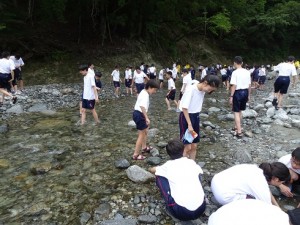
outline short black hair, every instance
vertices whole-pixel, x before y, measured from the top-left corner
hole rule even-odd
[[[234,64],[235,63],[239,65],[241,65],[243,62],[243,60],[241,56],[235,56],[234,60]]]
[[[298,161],[300,161],[300,147],[297,147],[292,153],[292,157],[293,157]]]
[[[80,70],[78,71],[82,71],[86,70],[87,71],[89,67],[88,64],[84,64],[80,65],[78,69]]]
[[[135,69],[137,70],[141,70],[142,69],[138,66],[137,65]]]
[[[220,84],[220,80],[218,76],[209,74],[210,75],[205,76],[204,78],[200,80],[200,83],[202,83],[206,81],[209,86],[213,87],[218,88]]]
[[[150,88],[157,88],[158,89],[159,88],[159,84],[154,80],[150,80],[146,83],[145,88],[146,90]]]
[[[261,163],[259,166],[259,168],[263,170],[263,173],[267,181],[270,182],[274,176],[275,177],[278,178],[280,181],[289,182],[291,178],[289,170],[283,163],[279,162],[274,162],[272,163]]]
[[[99,71],[95,71],[95,76],[100,77],[102,77],[102,73]]]
[[[295,61],[295,57],[293,56],[288,56],[287,61],[290,62]]]
[[[166,147],[166,150],[168,154],[172,160],[181,158],[182,157],[183,157],[184,148],[184,144],[178,139],[174,139],[169,141]]]
[[[171,71],[169,71],[167,72],[165,73],[169,75],[172,76],[172,72]]]

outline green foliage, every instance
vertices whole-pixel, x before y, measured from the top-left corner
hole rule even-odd
[[[209,18],[209,25],[210,23],[209,29],[212,33],[216,35],[220,35],[222,32],[227,33],[231,32],[232,26],[230,19],[229,14],[226,10],[225,12],[221,12]]]

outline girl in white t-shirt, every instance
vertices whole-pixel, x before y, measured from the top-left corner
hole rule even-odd
[[[283,164],[279,162],[275,162],[273,163],[263,163],[259,166],[250,164],[244,164],[236,165],[225,170],[219,173],[214,176],[211,182],[211,189],[216,200],[222,205],[228,204],[233,201],[244,199],[257,199],[265,202],[269,204],[278,205],[275,199],[271,193],[269,189],[269,185],[278,186],[285,182],[290,181],[290,174],[288,168]]]

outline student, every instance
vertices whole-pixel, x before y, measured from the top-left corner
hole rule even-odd
[[[150,120],[148,116],[149,100],[149,95],[156,93],[156,92],[159,87],[155,80],[151,80],[146,83],[145,88],[140,93],[137,98],[137,100],[134,109],[133,115],[133,119],[136,125],[137,131],[138,129],[138,137],[136,143],[135,149],[132,158],[134,160],[144,160],[145,158],[146,157],[139,153],[142,148],[142,153],[149,153],[152,148],[153,147],[149,146],[146,145],[147,141],[147,137],[148,129],[150,124]]]
[[[191,79],[194,80],[195,78],[196,71],[195,70],[193,66],[191,66],[190,69]]]
[[[125,79],[126,93],[128,96],[130,92],[131,97],[133,93],[132,88],[132,68],[129,66],[127,66],[125,72]]]
[[[154,64],[151,64],[150,68],[149,66],[149,78],[152,79],[156,80],[156,66],[155,68]]]
[[[207,74],[207,72],[204,66],[200,66],[201,76],[200,80],[201,79],[202,80]]]
[[[289,181],[287,184],[288,185],[283,184],[279,185],[279,190],[280,188],[281,193],[288,197],[293,197],[294,194],[291,191],[290,186],[292,189],[293,184],[300,185],[300,178],[299,180],[300,172],[300,147],[298,147],[290,154],[284,156],[277,160],[285,165],[286,165],[289,170],[291,177],[290,183]]]
[[[258,89],[262,90],[264,89],[264,85],[266,80],[266,70],[263,64],[259,69],[259,75],[258,73],[259,77],[259,85]]]
[[[161,69],[159,73],[159,84],[160,82],[159,86],[160,84],[160,89],[164,88],[163,87],[164,78],[165,70],[166,69]]]
[[[21,71],[21,67],[24,66],[24,63],[22,59],[19,54],[14,55],[16,56],[10,56],[10,61],[11,59],[14,63],[15,68],[14,71],[14,80],[12,82],[14,91],[16,94],[20,94],[23,89],[23,81]],[[19,82],[20,86],[20,91],[18,91],[17,83]]]
[[[183,69],[182,71],[183,83],[180,93],[179,98],[177,105],[177,110],[175,111],[180,112],[181,112],[179,108],[180,102],[183,95],[183,94],[187,88],[188,88],[190,84],[191,86],[192,81],[191,74],[187,72],[189,71],[187,69]]]
[[[93,74],[92,73],[88,73],[88,66],[86,65],[80,65],[79,70],[80,74],[84,76],[84,85],[82,102],[81,119],[81,125],[84,125],[86,121],[86,110],[91,110],[96,124],[100,124],[97,113],[94,107],[95,106],[95,102],[99,102],[98,97],[97,91],[95,83],[95,78]]]
[[[173,66],[172,73],[172,78],[174,82],[176,82],[177,76],[178,71],[177,70],[176,65],[174,68]]]
[[[295,59],[293,56],[289,56],[287,60],[287,62],[280,63],[280,64],[274,67],[274,70],[279,72],[279,74],[274,84],[274,98],[272,103],[275,107],[276,111],[277,109],[282,107],[283,98],[283,94],[286,94],[288,90],[290,82],[290,76],[293,76],[295,80],[297,74],[296,69],[294,63]]]
[[[4,105],[3,104],[4,95],[11,97],[13,104],[15,104],[17,100],[17,97],[8,92],[7,90],[10,90],[11,86],[11,83],[14,78],[14,70],[15,68],[13,62],[10,60],[9,59],[10,53],[8,52],[4,52],[2,53],[2,57],[0,60],[0,91],[3,95],[3,96],[0,102],[0,106]]]
[[[219,173],[214,176],[211,182],[211,189],[214,196],[217,201],[222,205],[224,205],[236,200],[247,199],[251,198],[263,201],[269,204],[278,205],[275,199],[271,193],[269,189],[269,184],[277,187],[284,182],[289,181],[290,175],[288,168],[283,164],[279,162],[274,162],[272,163],[263,163],[259,166],[250,164],[244,164],[236,165],[225,170]]]
[[[172,73],[173,72],[169,71],[166,73],[166,77],[168,81],[168,92],[166,96],[165,101],[167,105],[167,109],[170,110],[171,110],[170,103],[170,101],[172,101],[176,104],[176,108],[177,108],[177,104],[178,106],[176,99],[175,101],[176,89],[175,84],[172,78]]]
[[[188,157],[191,159],[195,160],[196,156],[196,152],[197,144],[200,140],[199,135],[199,128],[200,119],[199,115],[201,111],[205,93],[211,93],[216,90],[219,86],[220,81],[218,77],[213,75],[208,75],[199,82],[194,81],[194,84],[190,85],[190,86],[184,93],[181,100],[179,108],[182,111],[179,116],[179,120],[180,138],[182,140],[187,129],[192,135],[195,131],[198,135],[191,144],[187,140],[183,140],[185,147],[184,156]]]
[[[102,73],[98,71],[96,71],[95,74],[95,81],[97,92],[98,93],[100,93],[102,88],[102,83],[101,81]]]
[[[241,124],[242,120],[242,113],[246,108],[246,104],[248,101],[250,97],[251,87],[251,79],[250,72],[242,67],[243,64],[242,57],[238,56],[237,55],[234,59],[234,65],[236,69],[236,70],[232,72],[231,78],[230,82],[231,86],[229,102],[232,106],[232,110],[234,113],[235,126],[234,129],[234,135],[238,138],[242,138],[243,136]]]
[[[95,77],[94,64],[92,63],[88,63],[88,75],[92,75],[90,76]],[[80,111],[80,117],[82,114],[82,106],[83,92],[82,94],[79,105]]]
[[[205,197],[200,178],[203,172],[200,166],[195,163],[196,162],[183,156],[184,148],[183,142],[175,139],[168,142],[166,150],[171,160],[169,160],[161,166],[150,168],[150,172],[155,173],[156,177],[156,183],[161,193],[161,195],[166,205],[166,209],[173,217],[184,221],[197,219],[205,210],[206,206]]]
[[[255,89],[259,87],[259,82],[258,84],[259,78],[259,67],[257,66],[255,66],[253,71],[252,74],[252,78],[253,84],[252,88],[256,88]]]
[[[136,86],[137,94],[139,94],[144,88],[144,80],[150,81],[149,80],[149,79],[147,75],[142,71],[141,71],[140,67],[136,67],[136,71],[135,69],[133,78],[132,83],[134,82]]]
[[[289,220],[289,216],[283,211],[278,207],[274,206],[262,201],[254,199],[242,199],[244,200],[235,201],[225,205],[218,209],[216,212],[212,213],[208,220],[208,225],[290,225]]]
[[[120,76],[119,66],[117,64],[115,67],[115,70],[113,70],[112,75],[111,73],[113,83],[115,90],[114,94],[115,96],[115,97],[119,98],[120,94],[120,83],[122,82]]]
[[[225,66],[226,68],[225,64],[224,66],[220,71],[220,75],[221,73],[222,80],[224,87],[227,87],[227,72]]]

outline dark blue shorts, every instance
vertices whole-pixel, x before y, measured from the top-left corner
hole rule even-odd
[[[160,176],[156,176],[156,184],[158,187],[161,193],[161,195],[165,202],[167,210],[171,213],[171,215],[180,220],[185,221],[198,219],[204,212],[206,207],[206,203],[204,199],[203,203],[196,209],[197,210],[191,211],[184,207],[177,204],[171,195],[170,185],[169,184],[168,180],[164,177]],[[199,182],[202,182],[200,181],[200,177],[199,176]],[[184,190],[187,191],[189,190]]]
[[[127,88],[131,88],[132,83],[132,79],[125,79],[125,85]]]
[[[96,87],[97,87],[101,89],[102,88],[102,84],[101,80],[97,80],[95,81]]]
[[[198,135],[193,141],[192,143],[198,143],[200,140],[200,122],[200,118],[199,113],[189,113],[190,118],[192,126],[194,130]],[[182,140],[183,144],[192,144],[187,141],[183,139],[185,133],[188,128],[188,125],[184,115],[182,111],[179,116],[179,122],[180,136],[180,140]]]
[[[146,122],[146,120],[143,114],[144,113],[142,113],[139,111],[135,110],[133,113],[133,119],[136,125],[136,128],[139,130],[143,130],[147,128],[148,128],[148,126]]]
[[[227,75],[223,75],[221,76],[222,78],[222,82],[228,81],[227,80]]]
[[[172,89],[166,97],[168,100],[175,100],[176,90],[177,89]]]
[[[16,68],[14,71],[14,80],[12,82],[13,86],[17,85],[17,81],[22,80],[21,71],[19,68]]]
[[[150,73],[149,76],[150,79],[156,79],[156,77],[154,73]]]
[[[267,76],[260,76],[259,79],[259,84],[263,85],[264,83],[265,85],[266,77]]]
[[[113,81],[113,84],[115,88],[116,88],[120,87],[120,82],[116,81]]]
[[[254,74],[253,77],[253,82],[258,82],[259,78],[258,74]]]
[[[246,104],[248,101],[248,89],[242,89],[238,90],[235,90],[233,97],[233,101],[232,110],[234,112],[238,112],[242,111],[246,109]]]
[[[138,95],[144,88],[144,83],[138,84],[140,83],[136,83],[136,88]]]
[[[95,104],[95,100],[92,100],[82,99],[82,108],[91,110],[94,109]]]
[[[0,88],[4,88],[10,90],[11,87],[9,82],[8,82],[11,78],[11,74],[6,74],[0,73]]]
[[[285,94],[287,93],[290,82],[290,77],[288,76],[279,76],[276,80],[274,84],[274,92],[276,93],[280,92],[281,94]]]

